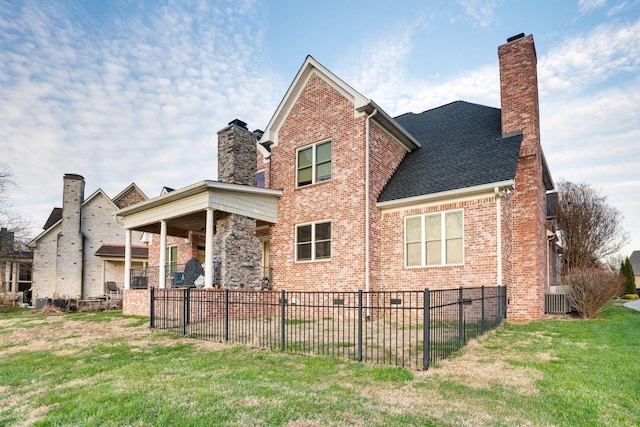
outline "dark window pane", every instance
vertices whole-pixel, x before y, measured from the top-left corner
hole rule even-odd
[[[311,246],[310,242],[305,244],[299,244],[297,247],[297,259],[298,261],[305,260],[311,260]]]
[[[297,235],[296,239],[297,243],[310,242],[311,242],[311,225],[305,225],[303,226],[298,226],[297,229]]]
[[[331,242],[329,241],[324,241],[326,242],[322,242],[316,243],[316,259],[323,259],[330,258],[331,256]]]
[[[315,237],[316,241],[325,240],[330,240],[331,238],[331,224],[332,223],[329,222],[325,223],[320,223],[315,225]]]
[[[257,181],[256,185],[259,187],[265,187],[265,171],[261,171],[256,173],[256,181]]]

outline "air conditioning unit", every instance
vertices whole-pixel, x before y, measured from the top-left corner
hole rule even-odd
[[[571,305],[567,293],[545,293],[545,313],[552,314],[566,314],[571,312]]]

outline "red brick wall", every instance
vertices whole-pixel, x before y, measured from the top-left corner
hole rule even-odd
[[[370,275],[371,279],[370,290],[379,290],[382,280],[382,275],[387,266],[386,260],[382,252],[383,248],[383,226],[382,215],[376,204],[379,196],[384,187],[391,177],[408,151],[394,140],[376,124],[372,120],[370,128]]]
[[[489,196],[484,198],[394,211],[383,211],[382,216],[382,240],[383,244],[381,253],[382,267],[380,290],[386,291],[399,290],[443,289],[463,286],[468,287],[493,286],[497,285],[497,244],[496,201],[495,197]],[[446,266],[417,267],[405,268],[405,254],[404,221],[407,216],[462,209],[464,221],[464,265]]]
[[[278,146],[272,146],[270,187],[284,190],[278,206],[278,223],[272,227],[270,240],[273,281],[276,289],[299,290],[352,290],[363,289],[365,268],[364,246],[365,226],[364,212],[365,190],[365,116],[354,117],[354,104],[314,73],[309,80],[278,132]],[[326,139],[332,139],[332,179],[328,181],[296,189],[296,149]],[[332,220],[332,257],[331,261],[295,262],[295,225],[320,220]]]
[[[131,289],[123,291],[123,296],[122,301],[123,305],[122,310],[124,315],[150,316],[150,289]]]
[[[523,140],[516,175],[513,199],[513,284],[508,291],[508,317],[515,320],[539,319],[544,314],[544,292],[546,284],[546,206],[545,189],[542,179],[542,151],[540,143],[538,89],[537,80],[537,62],[533,36],[527,36],[501,46],[498,50],[500,65],[502,120],[502,130],[504,134],[516,131],[523,131]]]

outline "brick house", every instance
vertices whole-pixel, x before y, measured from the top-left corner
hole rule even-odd
[[[53,209],[43,228],[43,232],[29,243],[33,250],[32,295],[34,304],[44,304],[47,299],[86,299],[105,295],[106,282],[114,282],[121,290],[123,286],[125,250],[124,228],[114,215],[118,209],[147,199],[146,195],[133,183],[113,198],[109,198],[100,188],[85,200],[84,193],[85,182],[82,176],[75,174],[65,174],[63,178],[63,207]],[[147,263],[147,246],[135,245],[133,249],[132,261],[134,265],[141,266]],[[139,241],[143,233],[134,233],[135,242]]]
[[[241,275],[268,266],[273,289],[324,291],[399,290],[503,285],[507,287],[509,319],[538,319],[544,312],[544,291],[558,274],[550,267],[556,264],[552,212],[547,211],[548,194],[554,187],[540,143],[536,55],[532,36],[518,35],[498,48],[501,88],[501,109],[459,101],[417,114],[407,113],[394,118],[309,56],[305,61],[264,131],[251,132],[237,119],[219,133],[219,182],[208,181],[176,191],[171,198],[152,200],[118,211],[127,229],[160,233],[160,248],[165,248],[169,226],[178,229],[189,246],[189,230],[205,230],[205,287],[213,286],[214,259],[235,251],[248,254],[241,262],[222,263],[221,269],[241,270],[235,280],[220,279],[224,287],[240,283],[257,289],[256,278]],[[244,243],[220,245],[221,219],[245,220]],[[215,200],[242,197],[235,207]],[[167,286],[164,270],[157,286]],[[257,142],[257,168],[251,167]],[[167,263],[160,256],[159,269]],[[244,172],[242,180],[232,176]]]

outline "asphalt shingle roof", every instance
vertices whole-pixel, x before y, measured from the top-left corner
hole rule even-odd
[[[406,156],[379,196],[378,201],[383,202],[425,195],[514,179],[522,137],[521,133],[502,139],[500,109],[461,101],[457,101],[440,107],[417,114],[408,113],[395,117],[396,121],[418,140],[423,145]]]

